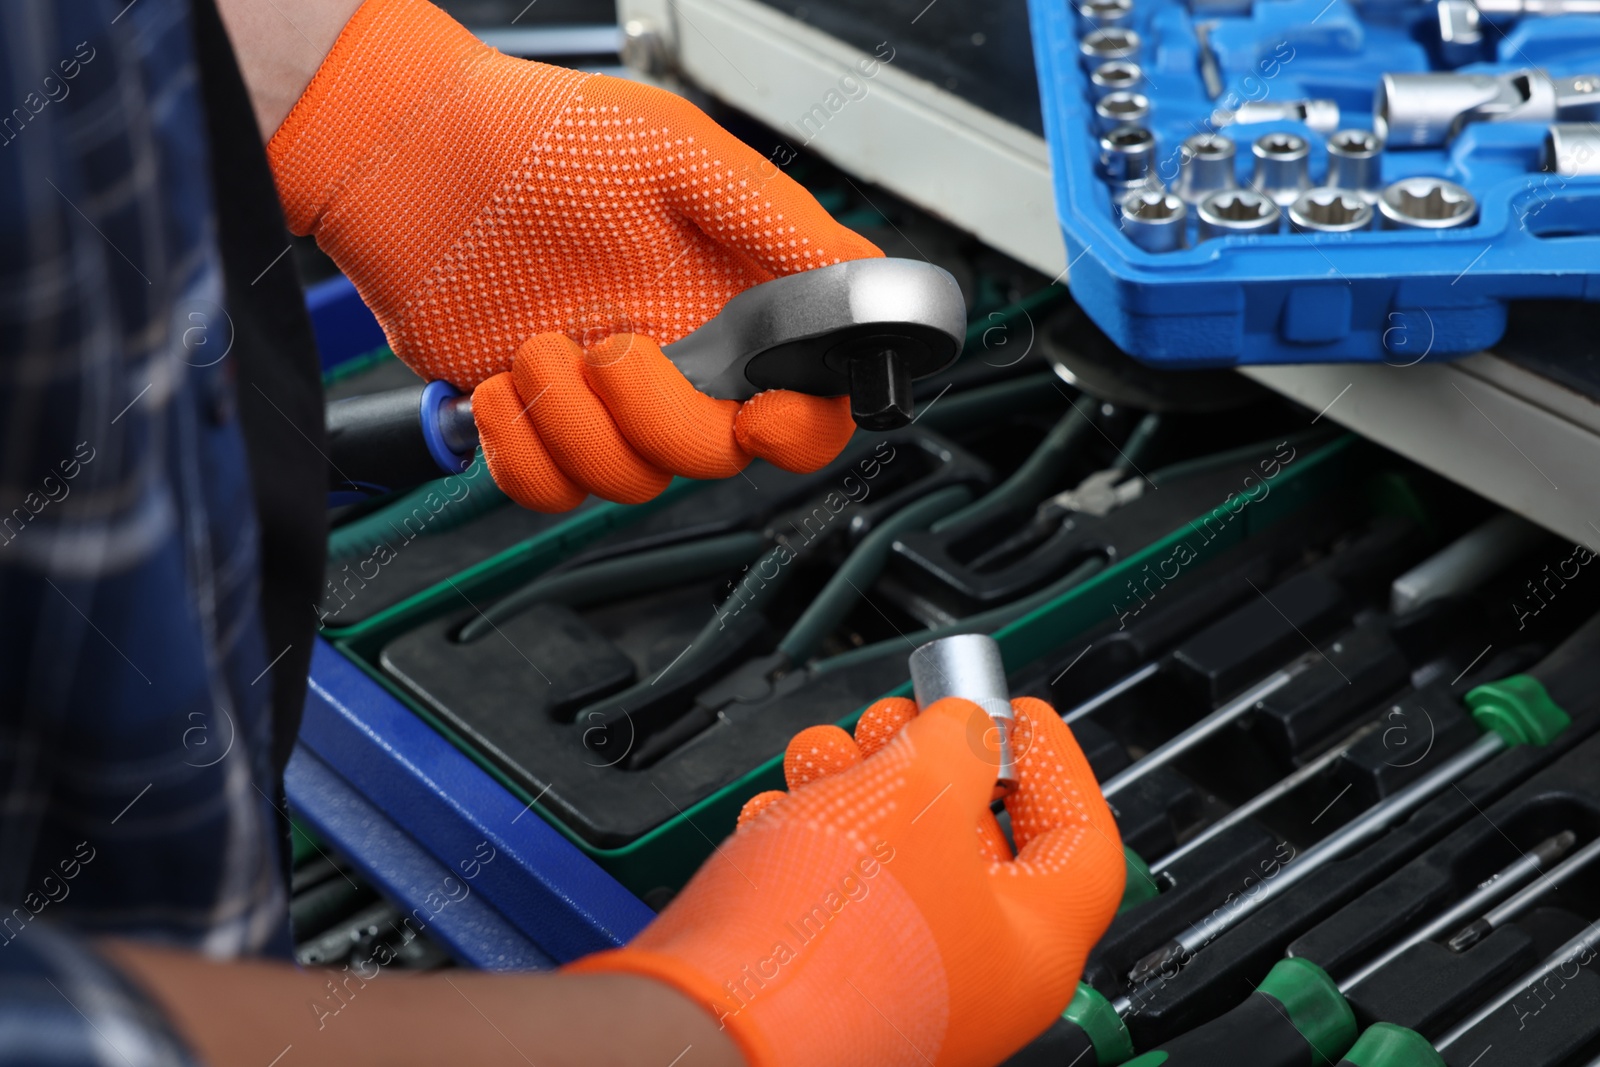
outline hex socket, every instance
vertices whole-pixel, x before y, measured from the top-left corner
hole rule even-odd
[[[1120,202],[1122,231],[1137,245],[1148,252],[1163,253],[1178,250],[1184,246],[1187,211],[1185,203],[1173,193],[1152,189],[1130,191]]]
[[[1370,229],[1374,216],[1372,205],[1355,190],[1329,187],[1320,187],[1308,191],[1300,196],[1288,210],[1290,230],[1297,233],[1346,233]]]
[[[1437,230],[1465,227],[1476,221],[1477,203],[1471,193],[1458,184],[1437,177],[1413,177],[1399,180],[1386,187],[1378,201],[1378,207],[1385,229],[1414,229]]]
[[[1102,62],[1093,69],[1090,76],[1091,92],[1092,96],[1097,99],[1114,92],[1133,92],[1139,89],[1144,80],[1142,68],[1136,63],[1118,60]]]
[[[1199,237],[1200,241],[1240,234],[1269,234],[1279,232],[1283,212],[1274,201],[1256,190],[1235,188],[1211,193],[1200,202],[1197,212]]]
[[[1366,130],[1346,129],[1332,134],[1327,141],[1328,167],[1326,186],[1356,191],[1368,194],[1367,199],[1376,199],[1376,192],[1381,186],[1381,165],[1383,144],[1376,134]]]
[[[1127,125],[1117,127],[1102,134],[1099,140],[1100,153],[1098,167],[1101,177],[1113,186],[1132,187],[1147,184],[1151,176],[1156,143],[1154,136],[1147,127]]]
[[[1179,172],[1174,189],[1181,198],[1190,203],[1198,203],[1214,192],[1235,188],[1238,184],[1235,171],[1236,145],[1232,139],[1217,133],[1199,133],[1186,138],[1180,148]]]
[[[1140,55],[1142,43],[1139,33],[1125,27],[1107,27],[1091,31],[1080,39],[1079,45],[1080,55],[1085,64],[1091,69],[1112,61],[1136,62]]]
[[[1251,183],[1254,188],[1270,197],[1283,208],[1291,204],[1311,185],[1309,173],[1309,146],[1304,138],[1294,133],[1279,132],[1262,135],[1253,143],[1254,173]]]
[[[1143,93],[1119,91],[1104,96],[1095,103],[1096,124],[1103,131],[1108,131],[1124,125],[1144,125],[1150,114],[1150,102]]]

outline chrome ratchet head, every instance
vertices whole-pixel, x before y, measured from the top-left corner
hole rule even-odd
[[[965,302],[954,277],[938,266],[917,260],[885,258],[849,261],[775,279],[737,294],[712,320],[662,350],[698,389],[716,398],[744,400],[766,389],[786,389],[818,396],[850,395],[853,418],[862,429],[885,430],[908,425],[914,414],[910,382],[948,367],[960,354],[966,330]]]

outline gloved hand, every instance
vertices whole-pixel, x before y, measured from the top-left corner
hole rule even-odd
[[[882,255],[871,243],[834,222],[804,190],[686,101],[650,86],[502,56],[425,0],[367,0],[347,25],[305,92],[267,147],[291,230],[314,235],[374,310],[396,354],[421,375],[470,389],[491,473],[516,500],[539,510],[569,509],[588,491],[631,503],[654,496],[673,474],[723,478],[757,455],[792,470],[814,470],[834,457],[849,437],[848,401],[773,391],[741,405],[695,392],[658,350],[709,320],[737,292],[771,278],[845,260]]]
[[[855,741],[836,727],[814,727],[796,736],[786,752],[785,773],[793,791],[753,797],[732,834],[663,913],[628,946],[572,964],[577,972],[624,972],[656,978],[705,1005],[720,1019],[750,1065],[981,1065],[998,1063],[1044,1029],[1068,1005],[1088,951],[1109,924],[1121,899],[1125,866],[1116,826],[1073,735],[1046,703],[1017,699],[1014,744],[1021,783],[1006,801],[1019,851],[1014,860],[988,809],[994,786],[994,755],[984,748],[992,723],[975,703],[947,698],[919,715],[910,700],[880,701],[863,715]]]

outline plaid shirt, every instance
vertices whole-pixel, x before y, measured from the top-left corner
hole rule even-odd
[[[188,946],[217,957],[288,950],[287,910],[277,851],[276,785],[270,766],[269,660],[259,621],[258,535],[236,405],[188,6],[183,0],[9,0],[0,7],[0,459],[0,1063],[139,1065],[188,1061],[155,1012],[89,948],[83,934],[118,932]]]

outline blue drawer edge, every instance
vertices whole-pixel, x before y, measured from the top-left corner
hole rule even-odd
[[[505,963],[496,964],[492,946],[471,944],[493,930],[491,916],[462,908],[459,924],[477,928],[441,938],[467,960],[486,966],[537,966],[549,960],[559,963],[626,942],[655,914],[483,770],[326,642],[319,639],[314,650],[300,743],[287,776],[288,797],[296,813],[401,904],[433,912],[446,874],[468,887],[465,902],[481,901],[529,943],[520,949],[502,945]],[[440,908],[435,922],[444,922],[456,905]],[[408,862],[406,845],[416,849]]]

